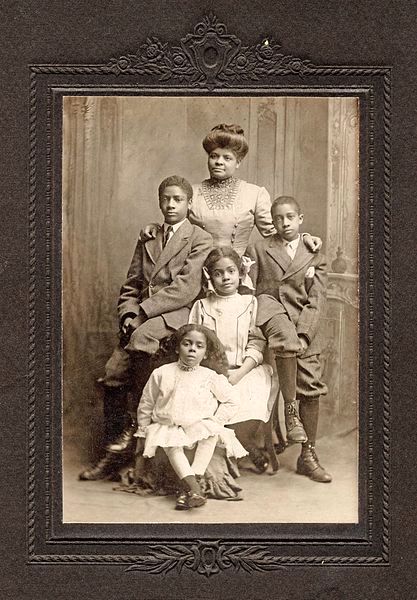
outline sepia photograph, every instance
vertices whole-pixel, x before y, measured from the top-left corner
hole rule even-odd
[[[212,96],[66,95],[62,101],[62,519],[64,524],[191,523],[355,524],[359,522],[359,222],[359,103],[356,95],[314,95],[299,91],[293,95]]]
[[[146,2],[64,2],[3,4],[2,11],[2,145],[0,272],[2,308],[2,539],[1,599],[114,598],[260,600],[266,598],[309,600],[412,598],[415,587],[414,429],[415,395],[415,278],[412,274],[415,233],[416,74],[415,3],[369,2],[196,2]]]

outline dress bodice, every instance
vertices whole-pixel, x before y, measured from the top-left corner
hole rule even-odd
[[[224,346],[230,367],[240,366],[248,355],[259,365],[262,361],[266,342],[260,330],[255,325],[257,306],[257,301],[255,297],[248,295],[241,295],[237,293],[231,296],[223,297],[211,292],[206,298],[198,300],[194,303],[189,316],[189,322],[201,324],[214,331]]]
[[[232,246],[241,256],[246,249],[252,231],[255,225],[265,238],[275,232],[270,213],[270,197],[266,189],[242,180],[237,180],[236,188],[223,204],[213,202],[211,198],[210,187],[216,187],[217,183],[206,180],[201,183],[193,186],[193,196],[192,205],[189,212],[189,218],[191,222],[201,227],[213,236],[214,246]]]
[[[209,298],[210,306],[213,315],[215,315],[216,327],[216,332],[220,339],[225,349],[226,355],[229,363],[232,367],[237,365],[237,357],[238,349],[241,344],[239,337],[239,329],[237,326],[238,321],[237,319],[239,314],[243,313],[245,308],[243,303],[251,297],[243,297],[237,293],[232,296],[223,297],[216,294],[211,294]],[[247,331],[245,331],[245,342],[247,342]]]
[[[171,363],[155,369],[152,373],[143,391],[138,410],[138,424],[140,429],[152,422],[168,425],[187,426],[202,419],[215,416],[221,422],[226,422],[229,414],[236,412],[237,401],[234,390],[225,377],[205,367],[199,366],[189,371],[182,370],[177,363]],[[217,407],[220,402],[221,408]]]

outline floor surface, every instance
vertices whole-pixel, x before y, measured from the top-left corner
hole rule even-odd
[[[317,483],[295,473],[296,460],[300,449],[299,445],[290,446],[279,456],[281,467],[274,476],[267,472],[260,475],[248,469],[241,468],[241,476],[238,481],[243,489],[244,499],[237,502],[210,500],[203,507],[183,512],[174,510],[174,497],[140,496],[113,490],[115,483],[107,481],[87,482],[76,479],[82,466],[74,453],[67,450],[64,454],[64,523],[353,523],[357,522],[358,506],[357,431],[353,431],[348,434],[333,436],[319,441],[316,448],[322,465],[333,475],[333,481],[329,484]]]

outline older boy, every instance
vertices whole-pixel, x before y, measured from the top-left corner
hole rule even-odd
[[[178,176],[172,176],[163,180],[158,189],[159,206],[165,219],[155,238],[144,242],[138,241],[125,282],[121,289],[118,305],[118,310],[121,334],[119,343],[106,365],[103,379],[105,435],[110,442],[120,435],[119,439],[108,445],[106,455],[96,466],[81,473],[80,479],[96,480],[111,475],[119,466],[121,454],[130,446],[133,432],[130,421],[127,409],[127,394],[134,378],[139,387],[143,386],[149,374],[149,357],[158,350],[160,341],[188,322],[190,308],[200,291],[202,266],[213,245],[212,236],[188,221],[187,216],[193,193],[192,187],[188,181]],[[134,390],[139,398],[141,390]]]
[[[299,231],[304,217],[295,198],[283,196],[274,200],[271,207],[271,214],[277,233],[269,238],[259,241],[247,252],[255,262],[250,273],[255,286],[258,299],[257,325],[261,327],[270,347],[274,351],[280,387],[284,400],[285,418],[288,441],[302,443],[302,451],[297,463],[297,472],[310,477],[315,482],[331,482],[331,476],[319,463],[315,450],[319,408],[319,396],[327,392],[327,388],[320,378],[321,370],[319,358],[320,344],[318,333],[319,320],[323,313],[326,300],[326,265],[324,256],[319,253],[313,253],[305,246]]]

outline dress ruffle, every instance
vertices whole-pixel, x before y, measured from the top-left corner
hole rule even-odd
[[[163,450],[159,448],[153,458],[138,457],[135,465],[125,470],[122,474],[122,483],[112,488],[118,491],[136,494],[140,496],[155,495],[163,496],[176,494],[180,487],[180,483]],[[235,480],[240,475],[235,459],[227,457],[224,449],[217,446],[205,474],[200,483],[202,489],[208,498],[220,500],[234,501],[243,499],[242,489]],[[193,450],[186,450],[187,457],[192,461]]]
[[[207,418],[198,421],[190,425],[184,426],[168,425],[157,423],[150,424],[147,428],[145,444],[143,455],[149,458],[155,456],[156,448],[180,447],[191,448],[200,440],[214,436],[218,436],[218,440],[217,444],[225,449],[227,456],[237,458],[245,456],[247,452],[237,439],[233,431],[225,428],[214,420]]]

